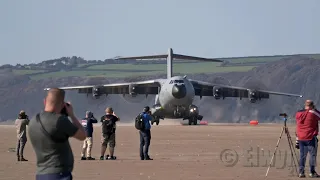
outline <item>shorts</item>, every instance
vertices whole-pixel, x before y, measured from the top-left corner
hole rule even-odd
[[[102,142],[101,140],[102,146],[107,146],[108,143],[110,148],[114,148],[116,144],[115,135],[115,133],[111,133],[113,134],[103,134],[102,137]]]

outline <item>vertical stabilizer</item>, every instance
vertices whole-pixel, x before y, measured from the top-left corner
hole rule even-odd
[[[172,48],[170,48],[168,49],[167,64],[167,79],[171,78],[173,75],[172,69],[173,65],[172,66],[173,58],[173,52]]]

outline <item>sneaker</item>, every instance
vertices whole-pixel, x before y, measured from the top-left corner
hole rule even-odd
[[[116,156],[108,156],[108,158],[106,159],[111,160],[116,160]]]
[[[145,160],[154,160],[152,158],[148,157],[149,158],[145,158]]]
[[[87,157],[86,160],[95,160],[95,158],[89,157]]]
[[[100,156],[100,160],[104,160],[104,156]]]
[[[28,161],[26,158],[25,160],[22,156],[22,159],[21,157],[19,161]]]
[[[320,178],[320,174],[319,176],[316,172],[312,172],[314,173],[310,173],[309,176],[311,178]]]
[[[81,160],[86,160],[86,157],[81,157]]]
[[[304,173],[300,173],[298,177],[301,178],[305,178],[306,177]]]

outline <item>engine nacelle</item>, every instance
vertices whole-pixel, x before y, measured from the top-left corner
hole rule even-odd
[[[258,99],[258,92],[254,90],[248,90],[248,96],[249,100],[251,103],[255,103]]]
[[[100,86],[94,86],[92,89],[92,96],[97,99],[101,96],[103,92],[102,93],[102,88],[104,87]]]
[[[222,92],[221,88],[218,87],[214,87],[213,90],[213,97],[217,100],[221,98],[222,96]]]
[[[133,97],[137,96],[138,92],[137,94],[137,88],[136,90],[137,86],[133,84],[130,84],[129,87],[129,94]]]

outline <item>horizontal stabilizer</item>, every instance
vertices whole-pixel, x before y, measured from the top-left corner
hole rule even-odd
[[[141,56],[123,57],[119,57],[114,59],[124,60],[128,60],[129,59],[134,60],[149,59],[147,60],[154,59],[161,59],[166,58],[167,60],[167,78],[171,78],[173,76],[172,67],[173,59],[185,60],[198,61],[217,62],[224,62],[224,61],[216,59],[211,58],[207,58],[191,56],[178,54],[174,54],[172,48],[169,48],[168,50],[168,54],[153,55]]]
[[[182,55],[180,54],[174,54],[174,52],[171,56],[171,58],[175,59],[186,60],[202,61],[217,62],[222,62],[224,61],[220,60],[212,58],[205,58],[193,56]],[[160,55],[155,55],[141,56],[123,57],[119,57],[115,59],[118,59],[123,60],[134,59],[138,60],[147,59],[163,59],[168,57],[168,54],[164,54]]]
[[[119,57],[114,59],[117,59],[127,60],[130,59],[132,60],[137,59],[158,59],[167,58],[168,55],[166,54],[162,55],[154,55],[144,56],[140,56],[124,57]]]
[[[177,54],[173,54],[173,58],[187,60],[192,60],[203,61],[218,62],[222,62],[224,61],[216,59],[210,58],[206,58],[191,56]]]

